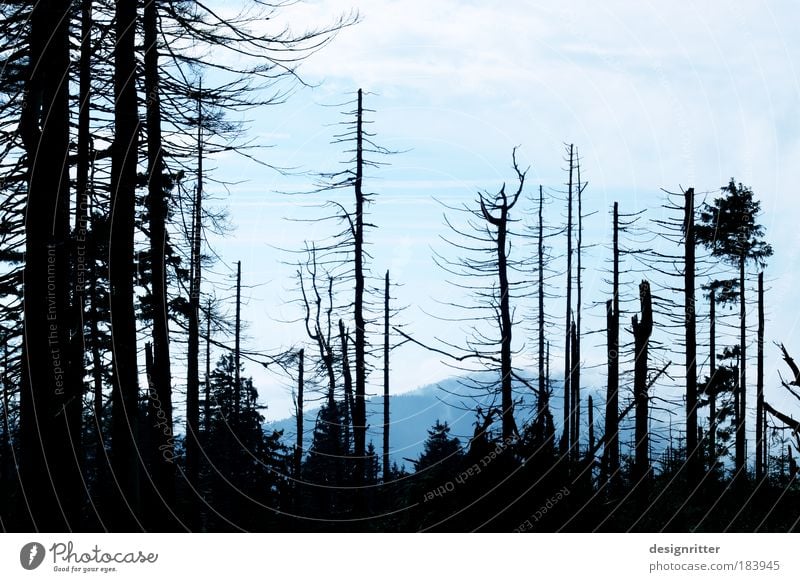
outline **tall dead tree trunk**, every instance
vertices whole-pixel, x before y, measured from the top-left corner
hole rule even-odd
[[[365,199],[362,189],[364,156],[363,133],[363,92],[359,88],[357,98],[356,149],[355,193],[356,211],[354,231],[354,282],[355,286],[354,309],[355,339],[354,351],[355,359],[355,405],[352,411],[353,422],[354,454],[356,458],[356,479],[359,484],[364,476],[366,452],[366,405],[365,401],[366,373],[366,342],[364,308],[365,275],[364,270],[364,205]]]
[[[238,430],[240,420],[241,408],[241,395],[240,360],[241,351],[240,350],[241,326],[241,261],[237,261],[236,293],[235,326],[234,367],[235,365],[234,376],[234,397],[235,425]]]
[[[390,337],[389,333],[390,317],[390,281],[389,272],[387,269],[385,277],[384,308],[384,388],[383,415],[383,476],[384,482],[388,481],[390,473],[390,456],[389,452],[390,438],[390,368],[389,364],[390,346]]]
[[[590,394],[588,397],[587,409],[588,421],[588,453],[591,458],[594,454],[595,444],[594,419],[594,414],[593,399]]]
[[[739,262],[740,310],[740,356],[738,398],[737,414],[735,436],[735,467],[737,474],[745,473],[746,453],[746,394],[747,390],[746,383],[746,310],[745,287],[745,256],[741,255]]]
[[[648,479],[650,474],[649,451],[649,402],[647,377],[648,373],[648,355],[649,339],[653,329],[652,304],[649,284],[646,280],[641,282],[639,289],[640,295],[641,321],[637,315],[632,316],[632,327],[634,338],[635,352],[634,388],[635,410],[635,459],[632,476],[634,481],[638,482]]]
[[[613,208],[613,260],[612,299],[606,303],[607,319],[608,379],[606,401],[603,464],[605,477],[613,483],[618,481],[619,475],[619,350],[619,228],[618,202],[615,202]]]
[[[685,191],[684,249],[685,253],[684,260],[685,343],[686,347],[685,371],[686,377],[686,448],[689,483],[695,483],[699,480],[700,469],[698,461],[700,457],[697,438],[697,409],[698,405],[697,388],[696,331],[695,286],[695,252],[696,248],[695,227],[694,188],[690,188]]]
[[[200,290],[202,278],[201,269],[201,241],[203,178],[202,108],[202,102],[199,90],[197,99],[198,117],[197,144],[198,148],[197,169],[198,174],[192,213],[191,236],[190,275],[187,353],[186,437],[186,456],[187,478],[192,484],[197,483],[199,467],[199,345]]]
[[[303,442],[304,430],[303,417],[304,413],[303,409],[304,405],[304,350],[300,349],[297,354],[298,362],[298,381],[296,403],[296,441],[294,453],[293,477],[295,480],[295,487],[299,486],[301,473],[301,466],[303,451]]]
[[[167,294],[165,254],[166,250],[166,224],[167,208],[162,141],[158,41],[158,12],[156,0],[148,0],[144,6],[143,22],[144,30],[144,69],[148,164],[148,191],[150,226],[150,253],[152,273],[153,345],[153,380],[163,428],[157,434],[159,454],[154,461],[154,481],[159,497],[170,508],[174,505],[175,487],[174,480],[173,425]],[[197,437],[196,423],[189,429],[187,419],[187,447],[192,446]],[[190,359],[193,352],[196,365],[197,345],[190,347]],[[190,478],[195,479],[194,461],[190,470]],[[168,512],[156,511],[158,516],[166,516]],[[187,384],[187,404],[190,390]],[[158,527],[163,529],[163,522]]]
[[[567,245],[566,258],[567,262],[566,277],[565,333],[564,357],[565,361],[564,374],[564,393],[563,430],[561,444],[561,455],[568,455],[571,448],[571,395],[571,354],[572,296],[572,205],[573,157],[573,145],[569,145],[569,177],[567,195]]]
[[[581,181],[580,168],[580,159],[576,148],[575,152],[577,187],[577,229],[576,252],[576,292],[574,330],[572,338],[571,381],[573,416],[572,428],[573,432],[573,462],[578,463],[580,455],[580,424],[581,398],[580,394],[581,386],[580,374],[581,356],[581,335],[582,267],[581,263],[582,243],[582,194],[584,187]]]
[[[207,305],[206,322],[206,340],[205,361],[206,365],[204,387],[204,429],[207,433],[210,429],[211,407],[211,389],[210,385],[211,373],[211,312],[212,308],[211,299],[208,299]]]
[[[763,272],[760,272],[758,278],[758,328],[757,351],[757,381],[756,442],[756,479],[762,479],[764,476],[764,467],[765,457],[763,449],[763,441],[765,440],[764,425],[764,386],[763,382],[764,366],[764,354],[763,350],[764,334],[764,301]]]
[[[580,398],[576,388],[579,386],[577,361],[579,362],[577,325],[576,320],[573,320],[570,333],[571,337],[571,361],[572,363],[570,375],[571,397],[571,418],[570,422],[571,434],[571,450],[570,457],[573,463],[577,463],[580,455],[579,429],[580,413]]]
[[[130,530],[139,526],[135,519],[140,513],[140,494],[138,453],[138,369],[136,357],[136,324],[131,274],[134,270],[135,193],[137,168],[137,141],[140,125],[137,109],[135,39],[137,17],[135,0],[120,0],[116,3],[115,26],[116,36],[114,56],[114,122],[115,132],[112,155],[111,184],[112,191],[110,237],[108,266],[109,270],[113,375],[112,404],[112,416],[113,468],[122,498],[118,505],[116,529]]]
[[[20,409],[21,446],[20,473],[33,529],[61,531],[77,525],[80,514],[75,506],[81,492],[78,488],[79,469],[73,462],[73,448],[80,448],[80,434],[70,435],[69,410],[80,403],[70,382],[68,257],[69,205],[70,197],[67,161],[69,154],[69,72],[68,17],[69,3],[61,0],[44,0],[33,5],[30,18],[29,63],[19,129],[25,150],[28,189],[25,212],[25,258],[23,294],[23,343]]]
[[[85,344],[84,323],[87,298],[86,293],[88,266],[87,259],[90,255],[87,246],[88,227],[90,158],[91,144],[90,126],[91,62],[92,49],[91,36],[93,27],[91,1],[81,0],[81,41],[78,68],[79,81],[76,181],[76,194],[73,251],[74,262],[71,274],[71,309],[69,355],[69,381],[70,391],[66,413],[69,433],[79,439],[83,428],[83,410],[82,404],[85,390],[84,379],[85,368],[84,364]],[[83,446],[76,446],[73,453],[80,464],[84,464],[85,452]]]
[[[716,316],[715,312],[716,298],[715,290],[710,290],[710,322],[709,326],[710,334],[710,349],[709,347],[710,358],[709,383],[711,387],[709,394],[709,467],[713,470],[716,465],[716,433],[717,429],[716,422],[716,398],[717,394],[716,387]]]
[[[3,414],[2,418],[3,436],[0,455],[0,479],[4,480],[10,480],[13,472],[12,465],[12,455],[10,425],[9,419],[10,411],[11,389],[8,377],[8,367],[9,363],[7,338],[3,339],[3,364],[2,387],[2,396]]]
[[[514,409],[512,387],[512,330],[510,286],[508,275],[508,234],[509,214],[515,205],[522,191],[524,184],[524,173],[519,171],[515,159],[514,167],[518,174],[519,186],[515,193],[509,197],[506,193],[504,184],[491,206],[498,214],[493,216],[482,195],[480,199],[481,211],[484,219],[495,228],[495,249],[497,266],[499,302],[500,348],[501,398],[502,409],[501,416],[502,435],[504,440],[509,440],[518,434],[514,416]]]
[[[550,391],[546,375],[545,335],[544,280],[544,242],[543,219],[543,206],[544,200],[542,187],[540,184],[539,189],[538,220],[537,247],[538,267],[538,381],[536,431],[537,445],[545,446],[549,449],[554,436],[552,418],[549,406]]]
[[[351,416],[355,407],[355,400],[353,392],[353,384],[349,358],[348,335],[343,321],[339,319],[339,330],[341,347],[342,367],[342,372],[344,387],[344,445],[345,451],[349,451],[351,442]],[[332,387],[329,393],[329,404],[333,407],[335,398]]]

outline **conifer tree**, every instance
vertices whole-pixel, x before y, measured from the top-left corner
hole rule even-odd
[[[712,255],[738,267],[739,274],[740,352],[738,396],[736,438],[736,452],[735,461],[737,473],[744,473],[746,460],[745,449],[747,399],[747,388],[746,371],[747,367],[746,284],[746,267],[751,261],[761,267],[773,253],[771,245],[760,239],[764,236],[765,228],[756,222],[760,211],[760,202],[756,200],[752,190],[731,178],[729,184],[722,188],[723,196],[716,198],[712,204],[706,204],[700,214],[700,220],[696,227],[697,242],[707,247]]]

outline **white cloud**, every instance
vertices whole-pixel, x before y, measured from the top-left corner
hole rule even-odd
[[[327,80],[312,96],[317,102],[335,103],[359,86],[378,94],[367,102],[373,105],[380,144],[413,151],[394,158],[389,179],[370,183],[398,210],[404,186],[409,192],[406,206],[425,192],[448,188],[470,198],[477,187],[492,188],[508,176],[510,147],[523,143],[522,158],[533,165],[530,180],[556,186],[561,180],[561,143],[567,141],[579,144],[590,185],[590,206],[599,211],[602,224],[610,201],[620,198],[626,211],[657,207],[663,196],[659,189],[696,186],[699,191],[714,191],[732,176],[753,187],[764,204],[762,221],[777,252],[768,269],[774,321],[769,323],[770,337],[800,346],[800,328],[794,304],[800,278],[796,272],[800,199],[794,192],[800,180],[798,43],[793,26],[798,8],[790,1],[729,3],[715,0],[695,3],[609,1],[525,2],[426,0],[319,0],[300,3],[287,10],[287,22],[300,23],[296,30],[329,22],[352,7],[361,11],[362,23],[342,31],[331,44],[305,62],[300,72],[311,81]],[[287,155],[286,165],[313,163],[317,169],[331,167],[318,142],[330,133],[301,126],[309,120],[339,121],[334,110],[317,111],[302,98],[294,110],[291,101],[263,133],[283,142],[271,155]],[[376,248],[375,255],[419,278],[419,271],[408,268],[408,248],[420,249],[415,231],[413,247]],[[255,223],[245,244],[264,249],[254,242],[265,235]],[[271,240],[292,229],[292,225],[268,231]],[[242,209],[251,221],[267,220],[250,209]],[[266,214],[276,211],[257,199]],[[286,205],[273,196],[268,204]]]

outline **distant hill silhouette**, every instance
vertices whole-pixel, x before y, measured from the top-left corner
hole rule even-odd
[[[438,420],[447,422],[451,428],[451,435],[459,438],[465,447],[473,433],[476,419],[475,408],[478,404],[486,411],[493,402],[489,395],[474,399],[458,396],[470,392],[462,386],[463,379],[451,378],[391,397],[391,460],[400,466],[405,465],[409,471],[413,468],[407,459],[417,459],[422,451],[428,429]],[[367,401],[368,423],[367,441],[373,442],[379,454],[381,453],[383,396],[374,396]],[[515,386],[515,397],[520,403],[516,408],[517,423],[520,427],[535,414],[536,397],[532,390],[518,381]],[[293,444],[296,432],[296,420],[291,417],[265,423],[266,428],[284,431],[284,442]],[[563,383],[556,379],[552,384],[554,395],[551,401],[551,409],[558,433],[562,414],[559,396]],[[304,427],[306,448],[310,443],[319,407],[305,410]],[[593,388],[582,389],[582,400],[584,407],[589,393],[593,396],[595,403],[603,403],[604,397],[601,391]],[[602,435],[602,409],[596,404],[595,418],[597,436]],[[586,426],[587,420],[585,410],[582,415],[582,423]],[[477,375],[469,377],[485,379],[489,375]],[[491,427],[500,430],[499,421]],[[581,433],[586,440],[586,429]]]

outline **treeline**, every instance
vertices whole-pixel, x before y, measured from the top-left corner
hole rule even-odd
[[[365,182],[392,152],[378,145],[364,91],[358,90],[334,141],[348,157],[343,171],[320,174],[316,192],[329,196],[315,220],[331,226],[328,236],[285,251],[296,271],[297,343],[274,355],[243,345],[242,292],[247,272],[239,261],[230,298],[207,275],[215,257],[208,235],[224,233],[225,217],[208,209],[204,163],[223,151],[254,156],[231,113],[280,102],[298,79],[297,65],[355,19],[349,16],[306,34],[261,32],[284,7],[253,2],[223,16],[201,3],[123,0],[115,2],[44,0],[36,3],[8,2],[0,6],[3,68],[0,83],[0,205],[2,418],[0,448],[0,528],[19,531],[315,531],[790,530],[798,518],[793,450],[800,422],[764,400],[765,298],[763,270],[773,251],[759,222],[760,204],[750,188],[733,180],[702,203],[692,187],[666,196],[658,219],[648,221],[638,209],[610,208],[608,293],[585,301],[587,185],[576,146],[565,146],[566,180],[562,188],[530,187],[513,151],[514,181],[447,212],[449,248],[434,258],[459,293],[442,309],[467,324],[468,336],[456,344],[432,340],[428,322],[402,324],[389,271],[374,276],[381,258],[370,251],[369,205],[380,201]],[[421,457],[392,464],[391,354],[412,344],[436,354],[463,371],[458,401],[474,403],[475,433],[461,442],[443,422],[430,428]],[[245,373],[245,362],[265,367],[291,384],[297,420],[295,435],[266,431],[257,389]],[[587,381],[585,339],[601,332],[606,348],[604,403]],[[381,384],[384,414],[369,419],[366,398]],[[792,395],[800,384],[798,366],[783,347],[791,377],[782,384]],[[320,401],[313,434],[303,434],[308,401]],[[602,310],[604,327],[590,330],[584,315]],[[545,207],[563,209],[563,221],[547,221]],[[526,407],[519,391],[535,394],[535,407]],[[757,311],[755,331],[747,316],[753,304]],[[748,376],[755,342],[755,382]]]

